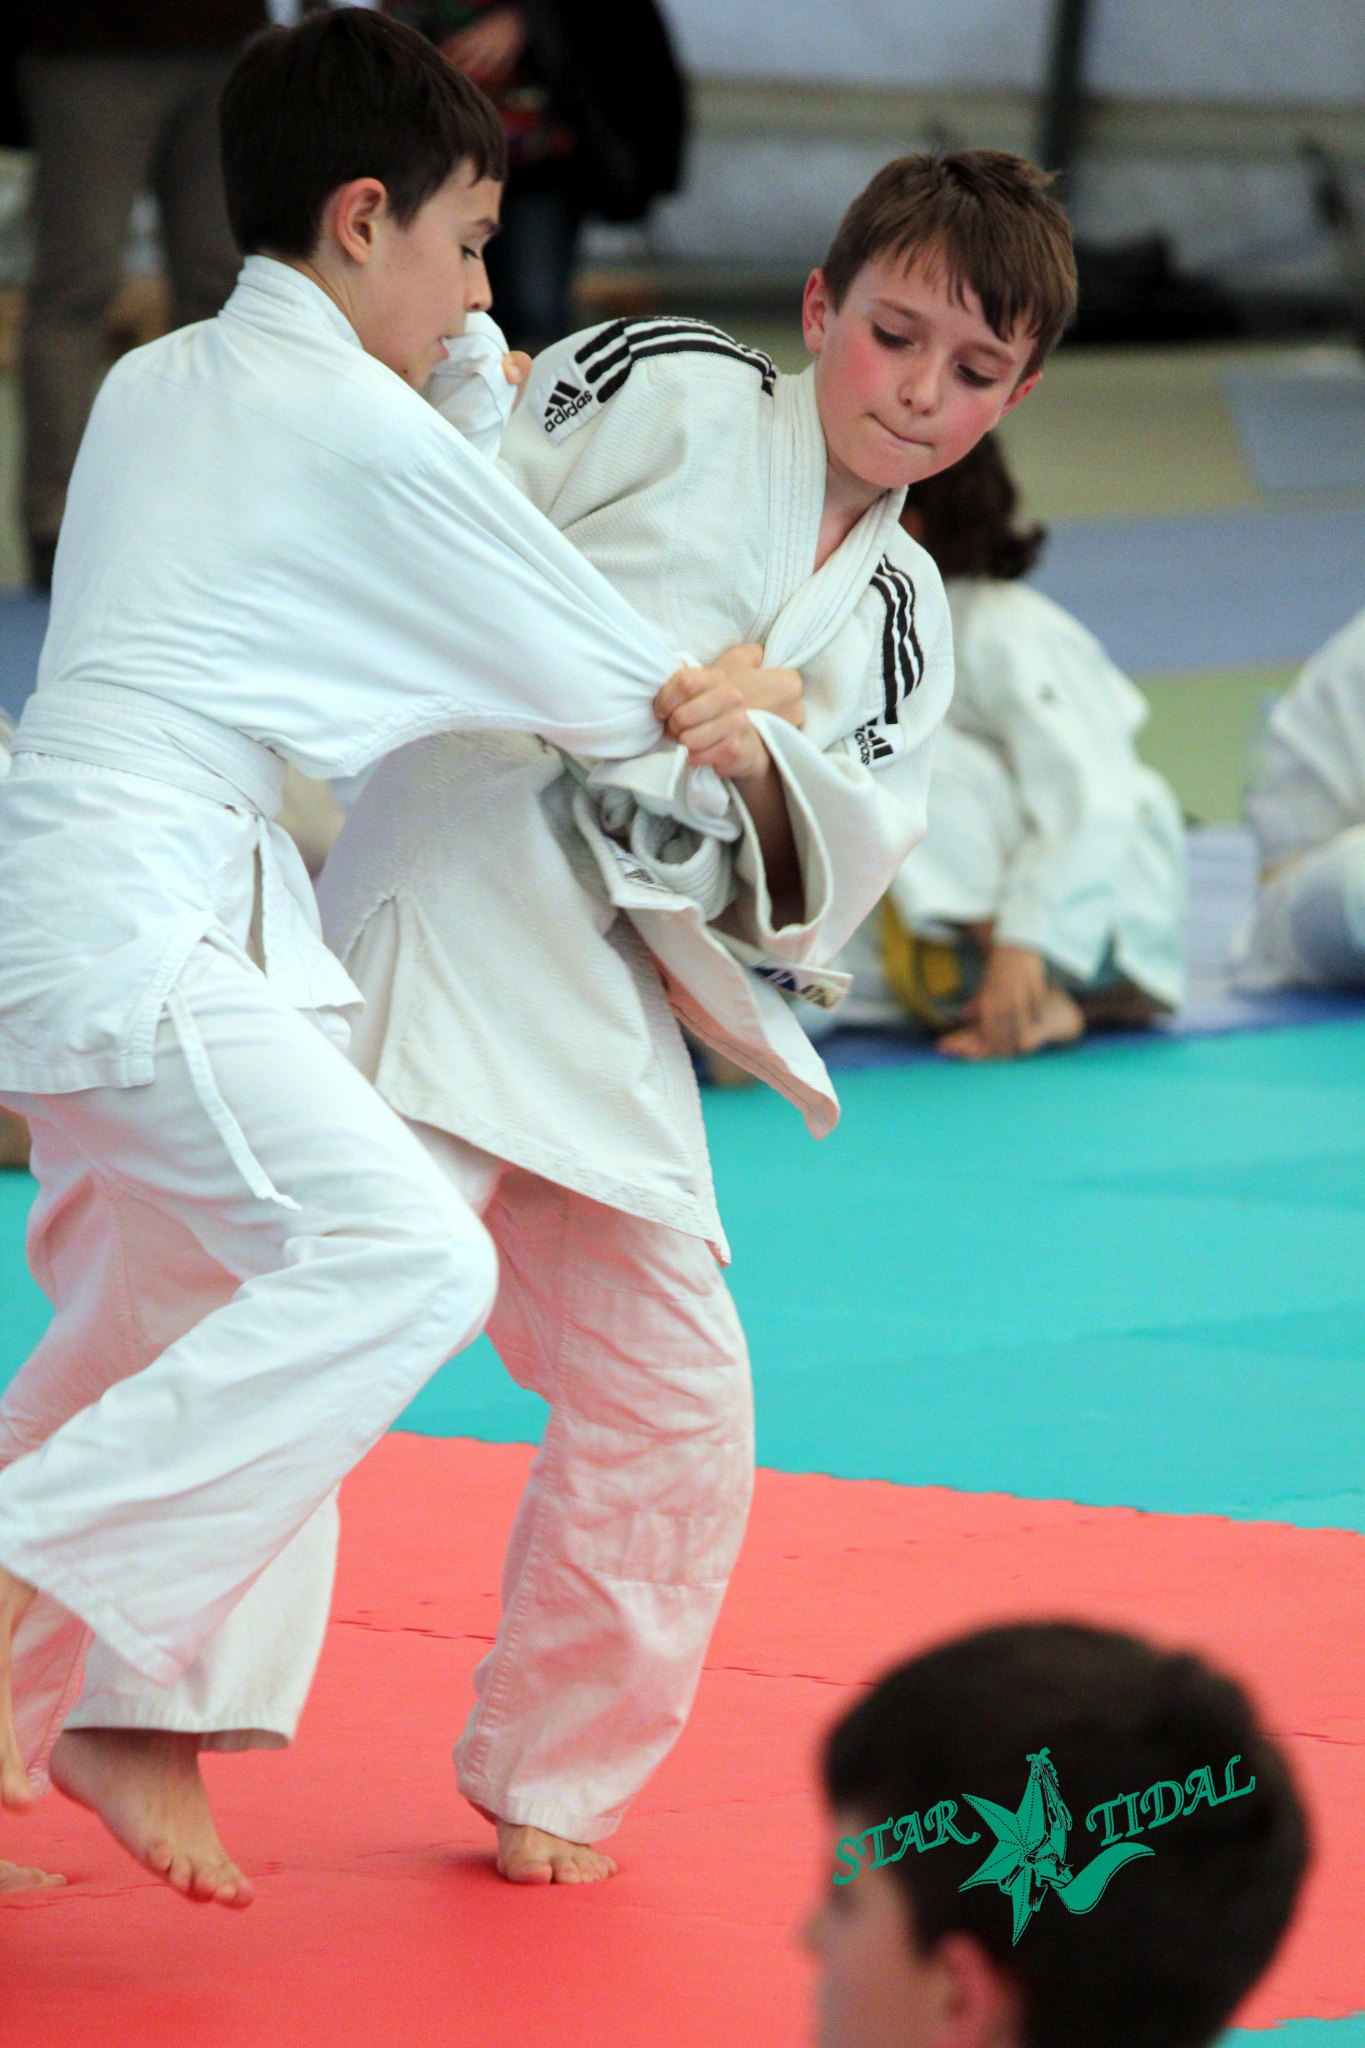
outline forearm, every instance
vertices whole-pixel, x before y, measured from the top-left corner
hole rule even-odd
[[[778,925],[801,921],[804,891],[801,867],[781,775],[765,750],[763,767],[754,774],[733,779],[733,785],[749,813],[761,849],[773,912],[773,922]]]

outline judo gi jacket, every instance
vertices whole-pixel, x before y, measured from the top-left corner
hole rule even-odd
[[[358,1002],[355,987],[321,941],[311,889],[292,845],[274,824],[287,762],[314,778],[346,776],[420,735],[451,727],[540,732],[587,754],[634,756],[659,736],[651,701],[676,664],[673,652],[497,470],[394,373],[365,352],[345,316],[312,281],[288,265],[253,255],[223,313],[125,356],[102,386],[77,463],[56,566],[53,610],[37,685],[20,721],[13,769],[0,786],[0,1088],[41,1093],[149,1082],[156,1024],[190,952],[205,937],[226,948],[259,868],[265,969],[286,1002],[316,1010]]]
[[[1246,800],[1247,818],[1256,836],[1263,867],[1271,868],[1301,855],[1365,821],[1365,611],[1361,611],[1319,651],[1270,712],[1255,778]]]
[[[1082,985],[1112,967],[1165,1005],[1175,1005],[1183,991],[1184,832],[1179,806],[1166,782],[1138,758],[1134,739],[1149,715],[1145,699],[1084,626],[1043,594],[1015,581],[953,579],[948,586],[957,661],[956,684],[943,751],[953,768],[931,800],[929,834],[891,889],[896,908],[912,929],[962,916],[960,864],[980,867],[998,845],[1002,867],[990,901],[972,906],[971,917],[992,917],[1000,941],[1036,951]],[[939,820],[935,799],[957,810]]]
[[[900,494],[881,497],[818,573],[814,568],[827,464],[812,376],[781,377],[767,358],[698,321],[615,321],[543,352],[502,443],[502,460],[529,497],[676,649],[705,662],[740,640],[764,643],[768,662],[802,669],[806,728],[755,714],[783,783],[802,872],[803,900],[794,922],[776,925],[754,827],[741,815],[727,906],[710,921],[696,899],[672,891],[595,826],[576,776],[554,749],[525,740],[447,739],[407,749],[378,769],[351,815],[321,881],[324,928],[344,960],[382,905],[398,925],[378,1086],[395,1108],[561,1184],[722,1245],[694,1082],[674,1016],[797,1103],[816,1135],[833,1125],[838,1105],[823,1066],[783,1000],[783,990],[836,999],[845,981],[825,969],[924,831],[932,742],[952,692],[951,624],[938,570],[899,526]]]

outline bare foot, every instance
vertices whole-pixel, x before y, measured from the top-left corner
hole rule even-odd
[[[116,1839],[144,1866],[189,1900],[242,1908],[253,1902],[253,1887],[225,1852],[215,1829],[199,1767],[196,1735],[123,1729],[86,1729],[63,1732],[54,1747],[50,1768],[53,1782],[62,1793],[99,1815]]]
[[[979,1027],[969,1024],[938,1039],[936,1050],[946,1056],[971,1062],[1018,1056],[1029,1056],[1047,1048],[1073,1043],[1084,1035],[1087,1023],[1083,1012],[1067,991],[1050,984],[1044,995],[1039,1013],[1026,1029],[1014,1054],[996,1052],[988,1044]]]
[[[615,1860],[585,1844],[574,1842],[534,1827],[497,1820],[499,1873],[512,1882],[525,1884],[580,1883],[598,1881],[617,1873]]]
[[[65,1886],[66,1880],[61,1874],[48,1873],[33,1867],[27,1867],[0,1860],[0,1894],[36,1889]]]
[[[20,1746],[14,1717],[12,1689],[12,1643],[17,1626],[35,1596],[33,1588],[0,1565],[0,1806],[18,1811],[31,1806],[35,1798]]]

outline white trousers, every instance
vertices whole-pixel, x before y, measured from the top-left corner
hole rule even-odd
[[[473,1674],[477,1700],[456,1750],[459,1789],[480,1810],[578,1840],[603,1840],[680,1735],[697,1688],[707,1647],[743,1536],[752,1489],[753,1417],[747,1350],[723,1275],[702,1240],[618,1212],[501,1162],[429,1127],[414,1127],[451,1187],[483,1212],[502,1270],[488,1333],[512,1377],[550,1402],[550,1419],[514,1522],[502,1580],[503,1616],[495,1645]],[[333,1528],[316,1520],[258,1583],[180,1685],[162,1691],[128,1672],[119,1688],[87,1693],[69,1725],[200,1727],[223,1746],[289,1735],[317,1654],[331,1590]]]
[[[487,1234],[402,1123],[312,1019],[282,1004],[260,972],[206,943],[197,949],[178,984],[183,1025],[161,1019],[150,1086],[9,1098],[30,1120],[39,1193],[30,1228],[30,1265],[55,1307],[51,1329],[0,1402],[0,1561],[40,1589],[16,1636],[16,1692],[24,1750],[39,1778],[76,1686],[90,1633],[97,1637],[81,1719],[157,1727],[160,1687],[182,1727],[204,1706],[215,1719],[234,1645],[249,1645],[254,1698],[235,1693],[228,1740],[287,1737],[310,1674],[322,1619],[304,1649],[262,1629],[259,1619],[331,1574],[335,1488],[442,1361],[478,1332],[495,1290],[495,1262]],[[248,1185],[242,1163],[254,1160],[282,1199],[265,1200]],[[243,1142],[224,1142],[224,1108]]]
[[[1346,830],[1283,869],[1262,887],[1247,944],[1248,980],[1259,986],[1292,984],[1319,987],[1365,986],[1365,824]]]

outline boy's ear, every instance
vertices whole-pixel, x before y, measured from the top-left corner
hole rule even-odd
[[[982,2044],[992,2044],[992,2048],[1009,2048],[1023,2040],[1023,1999],[1017,1983],[990,1957],[977,1937],[962,1930],[946,1933],[924,1959],[928,2037],[936,2048],[982,2048]]]
[[[1043,370],[1039,368],[1021,381],[1007,399],[1002,409],[1001,418],[1030,395],[1042,380]]]
[[[324,219],[324,234],[329,229],[338,247],[353,262],[367,264],[374,253],[378,224],[388,211],[387,191],[382,182],[373,178],[360,178],[340,187],[329,200]]]
[[[824,343],[827,321],[832,310],[827,283],[822,269],[816,268],[809,276],[803,293],[802,312],[803,337],[808,351],[815,355],[821,353]]]

